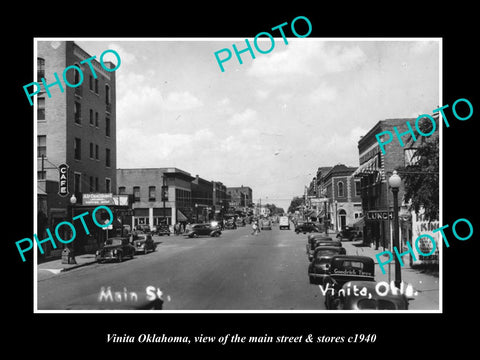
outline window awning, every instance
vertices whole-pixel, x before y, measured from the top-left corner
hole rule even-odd
[[[381,167],[380,168],[379,161],[379,157],[380,156],[376,155],[360,166],[354,171],[353,176],[356,177],[369,176],[367,175],[375,174],[377,175],[376,180],[377,181],[381,180],[385,180],[385,177]]]
[[[177,221],[186,221],[188,220],[186,216],[179,210],[177,208]]]

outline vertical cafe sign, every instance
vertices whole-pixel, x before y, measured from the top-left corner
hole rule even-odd
[[[59,172],[59,184],[58,195],[65,197],[69,194],[68,187],[68,168],[69,168],[67,164],[62,164],[58,166]]]

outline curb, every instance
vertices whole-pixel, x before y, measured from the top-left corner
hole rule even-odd
[[[97,263],[96,259],[95,261],[84,262],[84,263],[74,265],[70,267],[65,267],[61,269],[61,272],[64,272],[69,271],[69,270],[78,268],[89,265],[96,263]]]

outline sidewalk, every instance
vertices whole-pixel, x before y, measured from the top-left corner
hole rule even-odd
[[[75,256],[76,264],[63,264],[61,258],[48,261],[41,263],[37,265],[37,270],[49,270],[53,272],[62,272],[77,268],[91,264],[96,263],[95,254],[84,254]]]
[[[401,266],[401,278],[405,285],[412,284],[414,291],[418,293],[410,303],[409,310],[439,310],[439,285],[440,281],[439,277],[423,272],[419,269],[409,267],[407,258],[404,258],[405,266]],[[389,283],[395,280],[395,257],[390,264],[384,266],[385,272],[383,275],[381,268],[378,264],[376,254],[383,252],[383,247],[375,251],[375,247],[363,246],[359,240],[352,242],[342,242],[344,247],[348,247],[347,253],[363,256],[371,257],[375,262],[375,278],[377,282],[383,281]]]

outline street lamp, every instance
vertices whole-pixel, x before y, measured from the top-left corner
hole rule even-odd
[[[398,249],[399,247],[399,227],[398,210],[399,212],[398,205],[398,196],[399,188],[401,184],[401,179],[396,170],[394,170],[388,181],[392,191],[393,195],[394,234],[394,241],[393,246]],[[401,279],[401,268],[398,257],[395,257],[395,286],[400,289]]]
[[[196,215],[196,219],[194,220],[198,223],[199,222],[198,219],[198,203],[195,203]]]

